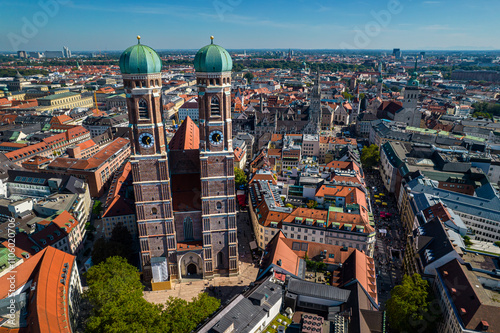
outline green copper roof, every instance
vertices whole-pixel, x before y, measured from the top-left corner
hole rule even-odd
[[[140,38],[138,35],[138,43],[126,49],[122,54],[120,58],[119,63],[120,69],[122,74],[141,74],[160,73],[162,66],[162,62],[159,56],[155,50],[146,45],[140,44]]]
[[[231,57],[227,51],[222,47],[213,43],[213,37],[211,37],[212,40],[210,44],[200,49],[197,53],[194,60],[194,67],[197,72],[223,72],[232,70],[232,61]]]

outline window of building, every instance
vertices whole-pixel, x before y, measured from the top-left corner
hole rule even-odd
[[[193,222],[191,218],[190,217],[186,217],[183,222],[184,234],[185,241],[186,240],[192,240],[194,239],[193,230]]]
[[[217,96],[213,96],[211,100],[211,107],[210,105],[211,115],[214,116],[220,116],[220,102],[218,97]]]
[[[147,103],[144,99],[141,99],[139,102],[139,110],[138,108],[139,114],[139,119],[149,119],[149,115]]]

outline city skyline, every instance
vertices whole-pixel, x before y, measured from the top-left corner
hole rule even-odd
[[[144,43],[156,49],[196,49],[206,44],[210,35],[215,35],[215,41],[228,49],[363,49],[390,50],[395,47],[407,50],[500,50],[500,41],[494,38],[494,32],[499,28],[493,16],[500,4],[490,1],[451,1],[379,0],[370,2],[360,1],[345,3],[338,1],[295,2],[275,1],[270,3],[262,1],[218,0],[208,2],[194,1],[188,5],[177,1],[167,4],[155,1],[141,7],[130,1],[113,1],[105,2],[89,1],[83,4],[68,0],[58,0],[32,1],[19,2],[1,1],[4,17],[0,22],[0,27],[4,33],[0,37],[0,52],[59,50],[66,46],[73,51],[117,51],[122,50],[134,43],[136,35],[141,35]]]

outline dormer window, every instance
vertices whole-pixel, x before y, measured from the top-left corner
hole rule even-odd
[[[213,96],[211,100],[211,107],[210,105],[211,115],[214,116],[220,116],[220,102],[218,97],[217,96]]]

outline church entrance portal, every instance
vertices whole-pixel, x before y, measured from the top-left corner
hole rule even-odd
[[[197,273],[197,268],[195,264],[189,264],[187,267],[187,273],[190,275],[196,275]]]

